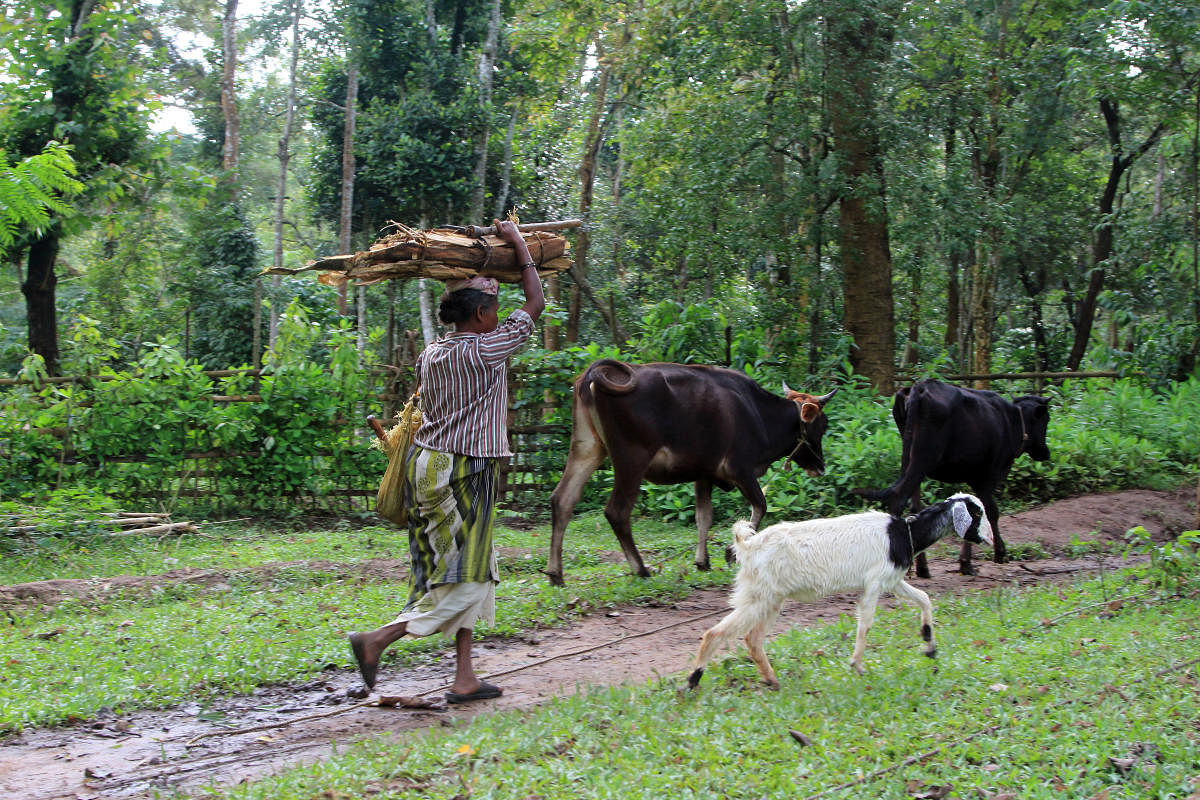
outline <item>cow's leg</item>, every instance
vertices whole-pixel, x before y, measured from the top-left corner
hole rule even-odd
[[[863,662],[867,634],[873,625],[879,594],[879,589],[869,586],[860,596],[857,607],[857,626],[855,646],[849,665],[860,675],[864,673]]]
[[[757,480],[752,476],[744,476],[734,481],[742,496],[751,505],[751,524],[757,529],[766,512],[766,502],[765,497]]]
[[[565,530],[589,478],[605,459],[606,451],[602,443],[585,419],[581,420],[579,415],[588,413],[577,403],[575,411],[575,426],[572,433],[572,441],[563,474],[551,496],[552,516],[552,533],[546,573],[552,585],[563,586],[562,547]]]
[[[640,577],[650,577],[651,573],[647,569],[633,540],[631,526],[631,516],[640,488],[640,484],[645,471],[645,467],[635,470],[617,464],[614,459],[614,487],[604,511],[605,516],[613,530],[633,573]]]
[[[756,479],[752,477],[745,477],[735,482],[744,499],[751,505],[751,525],[757,529],[765,514],[766,508],[765,497]],[[725,559],[727,564],[731,564],[735,561],[732,543],[727,543],[725,547]]]
[[[979,486],[972,485],[972,490],[984,505],[985,513],[993,531],[993,558],[996,563],[1003,563],[1006,559],[1006,548],[998,532],[998,505],[994,498],[995,487],[987,485]],[[964,540],[961,545],[959,562],[961,575],[974,575],[975,571],[972,562],[972,543]]]
[[[695,511],[698,533],[698,543],[694,563],[699,570],[706,571],[710,570],[710,564],[707,546],[707,538],[712,525],[713,517],[712,492],[712,482],[705,480],[700,480],[695,482]]]
[[[765,652],[764,644],[766,637],[779,613],[782,605],[775,605],[759,623],[752,628],[745,638],[749,654],[756,665],[763,681],[772,689],[779,689],[779,683]]]
[[[985,512],[992,529],[993,537],[993,562],[998,563],[1003,563],[1007,561],[1007,549],[1000,534],[998,526],[999,516],[998,504],[994,498],[994,488],[979,496],[985,506]]]
[[[921,624],[921,635],[924,642],[923,652],[928,657],[932,658],[936,657],[937,649],[933,634],[933,624],[932,605],[928,595],[923,591],[912,586],[906,582],[900,581],[895,590],[896,595],[913,603],[920,610]]]
[[[927,579],[931,577],[925,552],[923,551],[915,558],[915,569],[917,577]],[[911,513],[915,514],[925,507],[921,495],[919,483],[909,500],[909,506]]]

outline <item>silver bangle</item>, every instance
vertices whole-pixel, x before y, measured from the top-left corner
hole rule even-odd
[[[536,269],[538,265],[534,262],[530,261],[522,265],[522,270],[532,268]]]

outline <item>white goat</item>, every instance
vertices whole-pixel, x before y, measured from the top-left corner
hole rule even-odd
[[[763,648],[764,640],[787,598],[808,602],[834,593],[860,591],[856,642],[850,665],[861,675],[866,634],[872,626],[877,602],[882,593],[893,593],[914,603],[920,609],[925,656],[936,656],[932,627],[932,606],[927,594],[902,580],[916,555],[953,530],[966,541],[992,543],[992,532],[980,499],[962,492],[904,519],[876,511],[825,519],[777,523],[756,534],[752,525],[744,520],[733,524],[733,547],[740,565],[730,603],[733,611],[705,633],[688,681],[690,689],[698,686],[705,666],[722,644],[742,636],[762,678],[772,689],[780,686]]]

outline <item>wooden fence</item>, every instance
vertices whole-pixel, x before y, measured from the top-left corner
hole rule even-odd
[[[162,454],[153,451],[151,443],[103,458],[105,468],[118,470],[127,477],[128,492],[157,506],[172,505],[174,497],[199,498],[221,493],[236,501],[240,482],[237,476],[251,471],[262,455],[261,446],[239,450],[214,446],[205,430],[178,431],[180,440],[191,443],[191,448],[171,455],[178,468],[168,483],[145,476],[153,471],[138,468],[140,464],[161,459]],[[546,406],[538,402],[510,412],[509,432],[512,457],[501,462],[499,507],[519,513],[540,513],[548,507],[550,494],[565,461],[570,426],[545,423]],[[314,448],[307,457],[326,467],[324,485],[318,494],[294,492],[278,498],[314,512],[371,511],[382,471],[361,470],[362,459],[370,456],[371,431],[365,419],[336,418],[326,423],[311,423],[315,441],[332,428],[352,429],[362,445],[341,452]],[[373,395],[378,406],[362,408],[388,423],[411,389],[403,377],[412,373],[402,368],[389,367],[373,370],[381,379],[381,391]],[[30,429],[59,444],[52,457],[61,467],[100,467],[71,446],[72,440],[88,431],[77,428],[45,427]],[[97,383],[113,380],[108,376],[55,376],[41,379],[40,383],[55,385]],[[253,391],[241,395],[213,394],[206,398],[214,404],[261,403],[263,396]],[[261,376],[260,370],[205,370],[206,377]],[[511,373],[510,397],[517,397],[523,373]],[[0,378],[0,389],[33,383],[22,379]],[[86,399],[79,406],[91,405]]]

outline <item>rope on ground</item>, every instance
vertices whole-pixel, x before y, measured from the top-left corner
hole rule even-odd
[[[997,723],[921,754],[908,757],[899,762],[872,772],[859,778],[820,791],[806,796],[802,800],[814,800],[873,781],[878,778],[906,767],[926,760],[953,746],[969,742],[975,739],[999,731],[1009,723]],[[1122,690],[1187,668],[1200,662],[1200,656],[1168,667],[1151,674],[1126,683],[1119,687],[1106,686],[1106,690],[1093,697],[1081,697],[1069,698],[1039,710],[1050,710],[1081,702],[1090,705],[1094,705],[1112,693],[1123,697]],[[1023,716],[1019,713],[1013,713],[1013,719]]]
[[[549,656],[517,667],[483,675],[484,680],[506,676],[557,660],[580,655],[635,639],[662,632],[673,628],[695,623],[720,614],[727,613],[726,608],[716,611],[672,623],[639,633],[627,635],[598,644]],[[353,705],[339,708],[328,711],[246,728],[231,728],[204,732],[193,737],[187,741],[186,746],[190,746],[203,739],[212,737],[240,735],[290,726],[300,722],[305,722],[334,716],[368,706],[375,705],[377,701],[372,698]],[[450,689],[453,684],[444,684],[412,696],[423,697]]]

